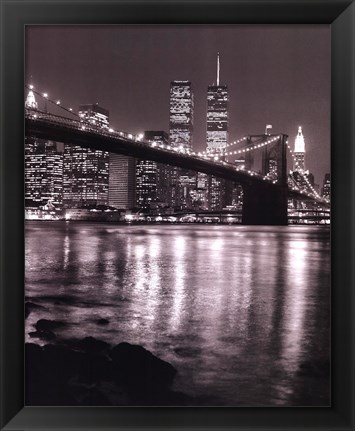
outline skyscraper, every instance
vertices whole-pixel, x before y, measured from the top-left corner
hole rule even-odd
[[[226,146],[228,141],[228,105],[229,101],[228,92],[228,87],[225,85],[220,85],[220,65],[219,52],[217,55],[217,79],[215,84],[208,86],[207,97],[207,151],[212,154],[221,154],[223,150]],[[211,176],[208,183],[208,203],[209,209],[214,210],[222,209],[226,204],[226,181],[215,177]]]
[[[65,144],[64,149],[63,199],[65,208],[74,208],[92,205],[108,205],[109,168],[109,153],[104,151],[85,148],[75,145]],[[109,113],[106,109],[102,108],[97,104],[79,105],[79,114],[81,121],[90,123],[100,128],[108,128],[109,122]]]
[[[63,153],[57,149],[57,144],[54,142],[41,140],[30,137],[26,137],[25,146],[25,207],[35,207],[42,206],[50,202],[58,209],[62,209],[63,191]]]
[[[25,207],[36,207],[45,205],[49,202],[58,209],[62,208],[63,191],[62,187],[63,175],[63,154],[58,148],[55,142],[43,140],[28,136],[25,140]],[[25,102],[26,109],[37,109],[38,107],[33,91],[30,90]]]
[[[173,147],[181,147],[185,149],[192,149],[193,129],[193,117],[194,105],[192,87],[190,81],[172,81],[170,87],[170,111],[169,134],[170,145]]]
[[[294,152],[294,171],[304,171],[305,169],[305,144],[304,137],[302,132],[302,128],[303,127],[299,126],[297,135],[295,139]]]
[[[137,207],[143,209],[152,209],[160,204],[164,204],[167,205],[167,194],[170,190],[169,183],[169,179],[166,171],[172,168],[154,161],[138,159],[136,166],[136,199]],[[168,144],[168,134],[163,131],[144,131],[144,142],[154,142],[159,145],[162,144]]]
[[[99,106],[97,102],[94,104],[87,104],[79,106],[79,116],[82,120],[99,127],[100,128],[109,129],[109,111]]]
[[[208,208],[207,192],[208,182],[208,175],[204,173],[198,172],[196,176],[196,180],[195,189],[191,192],[192,204],[192,208],[194,209],[203,210],[207,210]]]
[[[298,127],[298,132],[295,139],[294,150],[293,155],[294,153],[294,162],[293,171],[291,171],[291,175],[294,181],[300,190],[306,191],[308,187],[307,184],[307,179],[310,175],[308,171],[305,171],[305,142],[301,126]]]
[[[192,149],[193,135],[193,122],[194,102],[191,81],[172,81],[170,87],[170,108],[169,137],[170,145],[175,148]],[[178,168],[171,168],[171,205],[178,207],[189,207],[191,203],[190,195],[191,189],[191,184],[195,184],[196,173]]]
[[[136,182],[135,173],[136,159],[133,157],[112,153],[110,153],[109,162],[109,191],[108,196],[109,206],[111,206],[120,209],[130,209],[134,208],[136,204],[135,199],[135,186]]]
[[[291,186],[296,185],[299,190],[307,192],[313,192],[315,184],[314,183],[314,178],[313,174],[308,171],[310,170],[305,170],[305,141],[302,130],[301,126],[298,127],[298,132],[295,139],[294,152],[294,164],[293,169],[290,173],[292,180]],[[294,201],[294,207],[310,208],[314,205],[309,202]]]
[[[228,105],[229,101],[228,94],[228,87],[225,85],[220,85],[220,68],[219,53],[217,56],[217,79],[216,84],[208,86],[207,99],[207,149],[214,153],[219,152],[226,147],[228,140]]]

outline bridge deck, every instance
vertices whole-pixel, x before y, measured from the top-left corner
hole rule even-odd
[[[89,148],[96,149],[153,161],[204,173],[236,182],[244,186],[255,186],[261,189],[283,189],[282,185],[273,182],[254,172],[239,170],[233,165],[221,160],[217,161],[195,153],[165,146],[155,146],[149,143],[139,141],[131,134],[98,128],[90,124],[48,113],[26,109],[25,116],[25,135]],[[296,199],[318,201],[313,196],[288,188],[288,197]],[[329,205],[322,200],[318,200],[323,205]]]

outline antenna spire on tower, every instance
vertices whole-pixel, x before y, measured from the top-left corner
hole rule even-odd
[[[219,53],[218,51],[217,56],[217,86],[219,86],[219,82],[220,68]]]

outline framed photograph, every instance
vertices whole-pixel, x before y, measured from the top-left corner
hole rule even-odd
[[[18,3],[2,0],[1,104],[1,223],[1,429],[290,429],[350,430],[354,428],[354,320],[352,311],[354,290],[353,179],[354,105],[354,5],[352,1],[286,2],[170,2],[26,1]]]

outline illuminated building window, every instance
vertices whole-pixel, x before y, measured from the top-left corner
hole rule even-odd
[[[63,199],[65,208],[72,208],[93,205],[108,205],[109,176],[109,153],[101,150],[93,150],[74,145],[65,144],[64,149]],[[87,121],[101,128],[108,128],[109,124],[109,112],[97,104],[79,105],[79,116],[83,122]]]
[[[207,95],[207,120],[206,125],[207,133],[206,138],[208,151],[216,154],[222,151],[226,146],[228,142],[228,106],[229,102],[228,89],[227,85],[220,85],[220,81],[219,76],[220,70],[219,55],[217,55],[217,77],[216,86],[215,84],[208,86]],[[226,205],[226,181],[214,177],[210,177],[208,183],[208,205],[210,210],[220,210]]]

